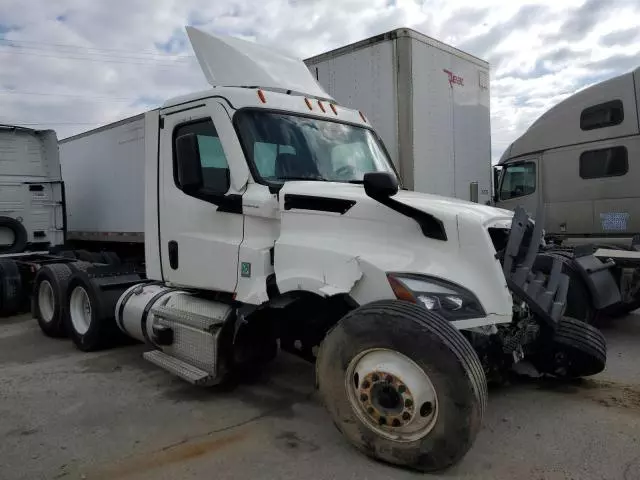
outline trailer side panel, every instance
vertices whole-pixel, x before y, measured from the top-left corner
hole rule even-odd
[[[483,204],[489,200],[491,176],[490,163],[489,71],[488,64],[479,66],[477,61],[471,61],[418,39],[414,39],[412,49],[413,94],[414,190],[419,191],[470,200],[470,183],[478,182],[478,201]]]
[[[60,141],[60,153],[63,178],[65,179],[69,238],[101,241],[143,241],[144,223],[144,157],[145,153],[144,136],[144,115],[139,115],[121,122]]]

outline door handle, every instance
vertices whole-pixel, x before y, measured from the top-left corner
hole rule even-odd
[[[178,269],[179,264],[178,247],[178,243],[174,240],[168,242],[168,251],[169,261],[170,267],[174,270]]]

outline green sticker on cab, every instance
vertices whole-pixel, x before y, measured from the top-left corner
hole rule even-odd
[[[251,275],[251,263],[249,262],[242,262],[241,265],[241,276],[244,277],[250,277]]]

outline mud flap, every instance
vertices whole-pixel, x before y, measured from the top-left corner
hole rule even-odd
[[[611,261],[604,262],[592,255],[586,255],[582,256],[576,256],[573,261],[584,280],[588,288],[592,298],[592,304],[598,311],[623,301],[622,300],[621,292],[610,270],[612,268],[616,267],[615,263]]]
[[[526,303],[533,313],[550,327],[555,328],[565,309],[569,282],[569,277],[562,273],[562,263],[560,259],[554,259],[550,275],[546,278],[541,272],[533,273],[532,268],[542,240],[543,233],[542,226],[544,221],[540,217],[534,225],[523,208],[518,207],[515,211],[509,236],[503,259],[503,270],[508,286],[517,297]]]

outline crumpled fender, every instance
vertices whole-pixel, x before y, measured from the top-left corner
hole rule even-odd
[[[360,305],[379,300],[396,298],[387,279],[387,272],[422,274],[447,280],[475,292],[487,315],[459,325],[464,328],[511,321],[513,302],[485,223],[509,218],[498,211],[494,218],[463,205],[460,217],[444,210],[438,213],[447,234],[447,241],[427,237],[415,221],[369,198],[353,185],[332,186],[330,198],[321,182],[294,183],[285,185],[280,193],[281,219],[279,234],[274,246],[274,272],[279,293],[304,291],[327,297],[339,294],[347,294]],[[317,197],[347,200],[352,204],[345,210],[326,209],[326,203],[307,203],[297,207],[285,204],[289,193],[307,197],[312,200]]]
[[[297,290],[307,291],[323,296],[331,296],[342,293],[349,293],[356,283],[363,275],[358,259],[355,257],[334,252],[324,252],[314,249],[311,253],[307,247],[292,245],[276,245],[275,257],[280,258],[287,258],[287,262],[278,262],[276,270],[277,285],[281,293]]]

